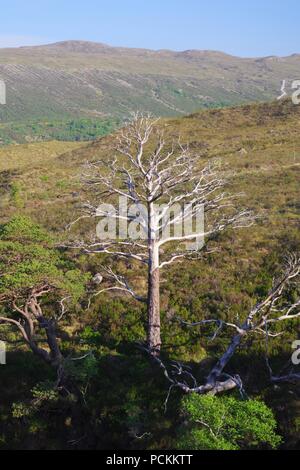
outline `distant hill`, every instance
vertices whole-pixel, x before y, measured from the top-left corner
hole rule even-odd
[[[28,120],[46,120],[110,118],[124,118],[137,109],[151,112],[156,115],[169,116],[184,115],[202,108],[242,104],[247,102],[264,101],[276,98],[280,92],[281,81],[286,79],[289,84],[292,80],[300,78],[300,54],[295,54],[288,57],[240,58],[219,52],[190,50],[181,52],[165,50],[154,51],[150,50],[113,47],[103,44],[81,41],[67,41],[41,46],[0,49],[0,76],[7,84],[7,106],[0,106],[0,121],[4,122]]]

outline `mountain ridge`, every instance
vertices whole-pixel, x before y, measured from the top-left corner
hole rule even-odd
[[[38,46],[0,49],[0,78],[7,83],[7,106],[0,106],[0,122],[90,118],[126,118],[133,112],[139,110],[166,117],[189,114],[203,108],[230,106],[252,102],[273,100],[280,95],[281,81],[286,80],[287,87],[300,76],[300,53],[283,58],[270,56],[266,58],[240,58],[216,51],[200,51],[194,50],[178,51],[119,48],[99,43],[72,40]]]
[[[56,41],[56,42],[30,46],[6,47],[1,47],[0,50],[21,50],[57,48],[68,51],[72,50],[75,52],[80,52],[84,51],[88,53],[88,49],[90,48],[92,53],[98,50],[99,51],[106,49],[112,50],[135,51],[152,52],[153,54],[170,53],[175,55],[182,54],[209,55],[220,55],[240,59],[258,60],[269,59],[287,59],[293,57],[299,57],[300,53],[296,52],[285,56],[276,55],[260,56],[240,56],[228,53],[220,50],[206,49],[196,49],[194,48],[190,49],[176,50],[165,48],[160,49],[142,48],[137,47],[115,46],[105,43],[95,41],[71,39],[71,40]]]

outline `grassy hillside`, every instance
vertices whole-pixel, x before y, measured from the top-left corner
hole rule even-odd
[[[190,148],[203,158],[220,157],[228,170],[234,172],[232,184],[247,190],[249,181],[250,195],[246,190],[248,202],[257,197],[257,189],[265,192],[265,197],[274,198],[279,190],[274,183],[273,177],[283,175],[285,171],[297,175],[300,155],[299,132],[300,108],[287,101],[282,103],[262,104],[220,110],[202,111],[184,118],[160,121],[167,135],[175,137],[180,134],[182,142],[189,142]],[[24,185],[24,195],[28,201],[24,211],[34,211],[31,202],[44,196],[46,191],[51,191],[48,195],[49,217],[58,196],[64,198],[59,189],[55,190],[56,183],[64,177],[69,190],[65,192],[69,199],[72,190],[78,189],[79,181],[80,165],[88,159],[92,160],[101,157],[110,158],[114,141],[113,136],[108,136],[90,144],[82,144],[60,142],[38,143],[5,147],[0,150],[0,166],[2,174],[14,171],[16,175],[12,180]],[[28,173],[34,183],[31,187],[26,188]],[[268,184],[261,187],[259,179],[268,179]],[[47,177],[47,184],[40,184],[40,178]],[[255,201],[263,209],[264,199]],[[70,207],[77,203],[75,198]],[[292,189],[287,185],[286,192]],[[47,158],[48,151],[52,158]],[[45,155],[44,161],[41,155]]]
[[[41,46],[4,49],[0,49],[0,77],[7,83],[7,106],[0,106],[0,121],[5,122],[28,120],[35,121],[88,118],[124,117],[139,109],[161,116],[185,115],[202,107],[206,108],[273,99],[279,95],[282,79],[286,80],[289,88],[292,80],[298,79],[300,56],[296,54],[289,57],[271,57],[250,59],[234,57],[220,52],[208,51],[186,51],[182,52],[116,48],[94,43],[75,41],[67,41],[60,43]]]
[[[228,333],[224,332],[215,342],[206,341],[203,331],[182,328],[175,319],[179,316],[194,321],[214,316],[226,320],[243,319],[251,305],[270,287],[274,272],[286,251],[299,249],[300,237],[299,231],[300,215],[299,197],[300,177],[300,108],[287,101],[280,103],[261,104],[218,110],[202,111],[184,118],[162,120],[161,125],[170,137],[181,135],[181,141],[190,143],[191,150],[199,155],[199,166],[212,157],[220,157],[230,180],[230,192],[245,192],[240,205],[254,210],[262,217],[254,227],[224,234],[215,242],[218,252],[201,260],[177,265],[162,274],[162,307],[164,355],[188,362],[200,376],[228,341]],[[166,415],[163,408],[167,390],[167,383],[136,349],[135,342],[144,339],[145,311],[132,300],[112,293],[97,297],[88,309],[70,314],[71,326],[63,326],[62,342],[71,341],[73,350],[92,349],[98,360],[97,371],[90,384],[87,406],[91,411],[88,423],[94,442],[87,430],[79,432],[70,421],[71,405],[59,413],[50,410],[56,433],[48,427],[46,414],[21,422],[11,417],[11,405],[22,398],[12,379],[17,372],[27,399],[36,381],[49,378],[47,370],[40,367],[33,377],[36,362],[22,346],[11,352],[4,374],[5,391],[0,389],[5,411],[1,424],[3,448],[9,438],[15,447],[42,448],[45,442],[53,447],[72,447],[70,436],[90,436],[74,446],[86,448],[171,448],[180,422],[178,411],[179,395],[173,392]],[[66,224],[78,217],[80,202],[86,200],[80,182],[81,165],[87,160],[112,159],[114,139],[113,134],[90,144],[56,142],[10,146],[0,151],[1,221],[7,221],[14,213],[27,214],[61,238],[82,236],[95,228],[81,223],[73,227],[71,233],[63,231]],[[243,344],[230,366],[234,374],[238,368],[248,394],[264,399],[272,407],[278,420],[285,447],[297,447],[299,443],[299,387],[292,385],[270,388],[264,358],[264,344],[253,338]],[[291,343],[299,334],[299,325],[290,326],[285,338],[272,339],[271,354],[273,366],[279,369],[291,355]],[[82,270],[97,273],[102,259],[80,255],[77,260]],[[133,264],[126,271],[132,283],[143,289],[144,273]],[[135,439],[137,429],[139,434],[146,432],[150,435],[143,440]],[[121,273],[124,268],[120,262],[117,267]],[[203,358],[203,367],[195,366]]]
[[[21,145],[13,145],[0,149],[0,170],[2,174],[5,172],[16,171],[20,174],[27,169],[30,169],[37,165],[41,165],[43,168],[49,166],[53,159],[55,159],[63,153],[80,147],[80,143],[64,142],[59,142],[51,141],[53,142],[33,143]]]
[[[245,271],[251,258],[252,265],[262,263],[265,256],[280,245],[284,237],[291,238],[297,234],[297,225],[299,221],[300,119],[300,108],[287,101],[283,103],[264,104],[228,109],[204,111],[179,119],[160,121],[167,135],[175,138],[180,134],[182,142],[189,142],[191,150],[200,156],[199,164],[211,157],[221,158],[223,167],[229,176],[230,184],[229,190],[233,192],[245,192],[245,197],[241,198],[240,205],[252,208],[263,217],[254,229],[238,232],[234,249],[230,236],[228,246],[224,244],[224,254],[228,248],[229,261],[232,266],[236,263],[240,270],[240,255],[245,261]],[[81,165],[87,160],[110,159],[113,153],[114,138],[113,134],[90,144],[65,143],[61,142],[39,143],[7,147],[0,150],[0,170],[2,219],[11,216],[16,210],[30,215],[50,229],[56,232],[63,230],[67,223],[77,218],[80,204],[85,198],[80,181]]]

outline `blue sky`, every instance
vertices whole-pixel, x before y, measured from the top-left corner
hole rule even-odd
[[[102,42],[113,45],[157,49],[167,48],[176,50],[201,49],[219,50],[236,55],[246,56],[287,55],[300,51],[300,0],[216,0],[212,1],[190,0],[85,0],[78,1],[60,0],[10,0],[1,2],[0,11],[1,16],[0,47],[39,44],[69,39],[78,39]]]

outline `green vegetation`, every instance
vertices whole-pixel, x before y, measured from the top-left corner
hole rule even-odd
[[[276,421],[272,412],[263,402],[256,400],[243,400],[232,397],[217,397],[209,395],[203,396],[194,394],[183,399],[182,408],[183,412],[186,416],[188,422],[186,426],[189,428],[180,439],[178,443],[178,449],[203,450],[234,450],[258,448],[267,445],[274,449],[280,444],[281,439],[276,433]]]
[[[27,120],[23,122],[11,122],[0,125],[0,144],[5,145],[15,143],[36,142],[57,140],[58,141],[90,141],[111,133],[121,124],[117,119],[77,119],[67,120],[61,121],[41,121],[31,122]]]
[[[80,271],[74,269],[73,263],[63,259],[55,249],[51,248],[53,242],[45,230],[35,224],[29,218],[22,216],[14,216],[7,224],[0,226],[0,270],[1,274],[0,283],[0,290],[2,295],[10,297],[14,295],[19,296],[27,293],[28,289],[45,284],[59,290],[66,295],[69,295],[75,301],[79,299],[84,293],[84,279],[89,277],[81,275]]]

